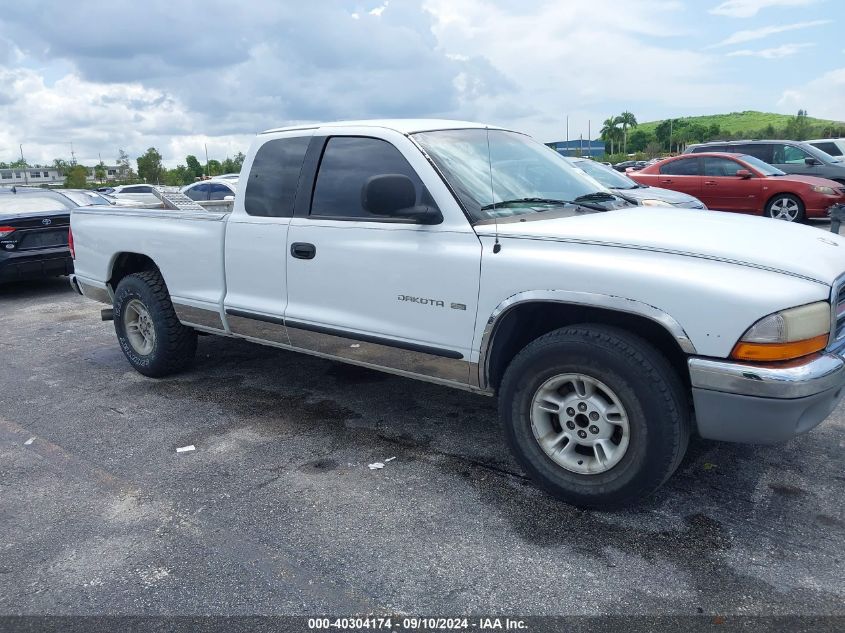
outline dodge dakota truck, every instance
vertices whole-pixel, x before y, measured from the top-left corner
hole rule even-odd
[[[631,206],[545,146],[518,132],[471,123],[431,120],[351,122],[270,130],[256,137],[247,156],[231,214],[198,209],[77,209],[72,212],[70,242],[76,266],[70,283],[83,295],[107,304],[102,317],[113,320],[118,342],[129,363],[145,376],[162,377],[184,370],[195,355],[198,334],[229,336],[497,396],[505,438],[519,463],[542,489],[580,507],[609,508],[631,503],[656,490],[680,465],[692,431],[714,440],[755,443],[783,442],[820,424],[836,406],[845,384],[845,239],[806,226],[700,210]]]

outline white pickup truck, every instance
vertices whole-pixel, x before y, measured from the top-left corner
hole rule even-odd
[[[198,332],[230,336],[497,396],[505,435],[518,461],[542,488],[568,502],[585,507],[615,508],[656,490],[680,464],[693,429],[706,439],[766,443],[786,440],[821,424],[839,401],[845,381],[845,363],[839,353],[845,337],[845,239],[816,229],[760,218],[696,210],[631,207],[549,149],[521,133],[470,123],[429,120],[353,122],[272,130],[258,135],[250,148],[232,213],[154,209],[79,209],[72,211],[73,286],[84,295],[111,305],[103,318],[113,318],[118,341],[130,364],[145,376],[160,377],[185,369],[194,357]]]

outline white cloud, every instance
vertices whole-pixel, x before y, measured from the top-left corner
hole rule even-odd
[[[629,109],[645,120],[655,115],[646,109],[725,108],[747,89],[725,83],[718,74],[718,63],[711,55],[682,47],[679,36],[688,35],[681,4],[656,0],[620,2],[601,0],[586,2],[533,2],[515,9],[509,3],[478,0],[428,0],[425,5],[435,18],[433,29],[439,48],[451,56],[483,57],[517,87],[493,99],[463,99],[461,117],[518,127],[544,140],[560,139],[564,135],[566,115],[570,115],[570,139],[588,132],[587,119],[591,120],[591,134],[596,137],[601,122],[612,113]]]
[[[815,20],[783,25],[775,25],[745,30],[738,31],[734,33],[727,38],[707,48],[719,47],[763,39],[767,37],[775,34],[829,24],[832,20]]]
[[[794,112],[800,109],[806,109],[811,116],[841,121],[845,118],[841,105],[845,102],[845,66],[825,73],[801,86],[784,90],[777,104],[781,111]]]
[[[806,6],[816,2],[819,0],[726,0],[709,11],[712,14],[738,18],[746,18],[755,16],[758,12],[766,8],[773,7],[791,7]]]
[[[751,50],[747,49],[734,51],[727,54],[728,57],[746,56],[749,57],[757,57],[765,59],[779,59],[791,56],[803,49],[815,46],[813,43],[788,43],[777,47],[755,50]]]

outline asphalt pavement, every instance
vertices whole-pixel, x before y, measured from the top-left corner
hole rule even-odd
[[[147,379],[130,369],[116,343],[112,324],[99,321],[100,306],[72,293],[63,280],[0,286],[0,614],[243,614],[384,613],[451,615],[471,613],[570,614],[845,614],[845,410],[841,407],[816,431],[777,447],[752,447],[694,440],[680,469],[664,488],[637,508],[611,513],[581,511],[556,501],[534,488],[510,457],[501,440],[494,399],[235,340],[202,336],[194,369],[166,380]]]

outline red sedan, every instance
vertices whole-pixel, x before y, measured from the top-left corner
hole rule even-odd
[[[762,214],[768,217],[790,221],[802,221],[806,218],[827,217],[827,209],[835,203],[845,202],[845,187],[838,182],[817,177],[788,174],[752,156],[741,154],[714,152],[678,156],[661,161],[626,175],[642,184],[670,189],[698,197],[709,209],[754,214]]]

